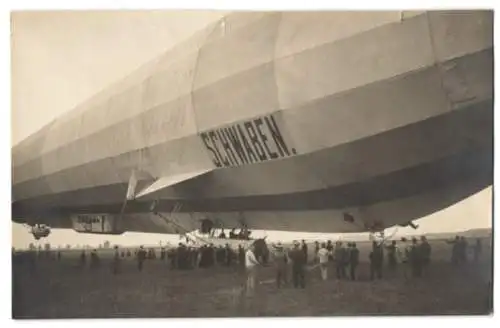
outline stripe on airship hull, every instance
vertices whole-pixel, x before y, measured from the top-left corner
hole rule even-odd
[[[287,202],[280,201],[281,197],[241,199],[231,199],[217,200],[215,206],[225,205],[225,207],[218,207],[217,213],[211,213],[210,208],[189,208],[189,204],[184,199],[181,213],[173,214],[173,219],[187,229],[195,229],[199,227],[199,221],[194,219],[201,216],[213,218],[221,222],[225,228],[239,227],[240,217],[253,229],[323,232],[350,232],[367,230],[361,224],[367,220],[375,222],[380,219],[386,227],[404,223],[430,214],[453,204],[481,190],[486,186],[485,182],[491,181],[491,172],[485,172],[483,179],[468,180],[467,183],[452,183],[457,181],[456,176],[466,172],[457,172],[446,179],[452,184],[438,183],[438,187],[423,190],[417,193],[411,192],[405,195],[400,188],[393,184],[390,189],[394,189],[400,194],[394,198],[381,197],[373,203],[349,207],[347,203],[336,209],[316,208],[310,205],[298,211],[293,209],[302,204],[293,201],[296,196],[302,198],[307,195],[291,195]],[[168,228],[163,220],[150,213],[148,203],[142,202],[131,205],[135,208],[127,212],[123,222],[123,229],[128,231],[178,233]],[[62,209],[58,212],[54,212],[49,216],[39,216],[40,219],[55,228],[71,228],[70,221],[67,214],[61,212],[70,208]],[[262,201],[278,206],[289,205],[278,209],[269,207],[266,211],[262,205],[255,209],[240,207],[241,203],[235,205],[233,201],[250,201],[256,205]],[[169,213],[175,205],[176,200],[161,200],[157,208],[160,212]],[[110,204],[89,209],[79,208],[88,213],[96,213],[105,212],[112,207],[119,210],[120,204]],[[343,218],[343,213],[350,213],[354,218],[355,224],[346,222]],[[359,185],[360,189],[370,189],[368,194],[376,194],[369,184]],[[416,177],[411,180],[405,179],[411,185],[423,179]],[[387,175],[386,180],[400,180],[391,175]],[[383,195],[388,189],[377,188]],[[326,191],[328,197],[333,195]],[[478,161],[472,160],[471,164]]]
[[[458,197],[449,196],[458,201],[485,188],[492,183],[492,154],[490,149],[476,149],[447,157],[440,160],[382,175],[369,179],[327,189],[276,195],[260,195],[240,197],[227,197],[203,199],[160,199],[156,209],[163,212],[170,212],[178,200],[183,203],[182,212],[266,211],[295,211],[337,209],[349,207],[364,207],[408,197],[451,186],[461,186],[459,189],[462,194]],[[66,205],[48,210],[47,215],[53,215],[77,213],[119,213],[122,202],[114,202],[90,205],[80,204],[69,205],[70,199],[103,198],[107,195],[119,195],[126,185],[116,184],[65,193],[60,201],[67,200]],[[13,218],[31,215],[29,211],[33,208],[37,215],[42,215],[43,210],[37,212],[37,203],[43,207],[57,195],[47,195],[18,205],[13,204]],[[138,201],[127,204],[127,213],[139,213],[149,212],[150,201]],[[191,186],[186,184],[185,188],[192,190],[198,188],[204,181],[193,181]]]
[[[276,113],[250,119],[200,133],[200,137],[209,154],[213,164],[217,167],[231,167],[268,161],[270,160],[283,159],[297,154],[296,150],[286,133],[283,122]]]

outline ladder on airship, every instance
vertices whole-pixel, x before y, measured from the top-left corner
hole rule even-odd
[[[171,224],[182,231],[184,231],[183,235],[193,240],[196,239],[200,240],[203,244],[209,244],[209,242],[198,236],[193,235],[190,231],[178,223],[173,220],[166,217],[156,210],[158,200],[154,200],[150,208],[151,212],[159,217],[164,220],[167,224]],[[121,208],[119,217],[119,221],[122,222],[123,217],[128,201],[134,200],[136,196],[135,191],[138,182],[135,168],[131,173],[128,184],[124,201]],[[172,211],[171,212],[171,216],[176,213],[180,212],[182,205],[180,202],[176,202]]]
[[[182,231],[184,231],[185,232],[180,234],[186,236],[186,239],[190,239],[194,241],[196,239],[200,241],[204,244],[210,244],[210,242],[199,236],[197,236],[191,233],[191,231],[180,224],[176,222],[172,219],[165,216],[159,212],[155,211],[154,209],[156,206],[156,200],[153,204],[152,209],[153,213],[161,218],[168,224],[170,224],[174,226]],[[182,205],[181,203],[177,202],[174,206],[173,210],[171,211],[170,216],[174,216],[172,215],[181,211]]]

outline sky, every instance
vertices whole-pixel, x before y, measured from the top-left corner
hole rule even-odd
[[[16,12],[11,15],[12,75],[12,145],[17,143],[63,113],[73,108],[107,86],[117,81],[149,60],[155,58],[174,45],[223,15],[223,11],[163,11],[121,12]],[[488,188],[456,205],[419,220],[419,233],[444,232],[456,232],[470,229],[491,227],[492,214],[491,209],[492,189]],[[178,236],[127,233],[121,236],[101,236],[80,234],[66,230],[55,231],[41,243],[49,242],[54,245],[77,244],[97,245],[106,240],[119,244],[157,244],[160,240],[178,242]],[[13,224],[13,247],[26,247],[33,239],[24,226]],[[321,235],[274,232],[261,232],[273,238],[286,240],[321,237]],[[400,228],[397,234],[416,234],[411,228]]]

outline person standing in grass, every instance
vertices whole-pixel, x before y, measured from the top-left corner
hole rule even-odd
[[[326,247],[326,243],[322,243],[320,248],[317,253],[321,275],[322,281],[326,281],[328,277],[328,267],[329,257],[331,253]]]
[[[248,295],[253,295],[255,288],[255,283],[257,272],[257,266],[259,263],[255,255],[255,247],[252,243],[249,248],[246,252],[245,255],[246,281],[246,290]]]
[[[419,246],[421,261],[421,267],[422,273],[426,271],[430,263],[431,259],[431,254],[432,248],[425,236],[421,236],[421,242]]]
[[[113,261],[113,274],[117,275],[120,271],[120,262],[121,260],[119,251],[118,246],[113,247],[115,248],[114,256]]]
[[[287,285],[288,276],[287,271],[287,266],[289,261],[287,253],[280,242],[279,242],[274,246],[274,250],[273,254],[276,272],[276,282],[277,288],[281,288],[282,284]]]
[[[397,245],[395,240],[393,240],[390,245],[386,246],[386,248],[388,252],[388,266],[390,270],[395,271],[397,268],[397,263],[398,265],[397,258],[397,254],[398,250]]]
[[[143,267],[143,264],[146,258],[146,251],[145,251],[143,246],[141,244],[140,248],[137,253],[138,265],[138,270],[141,271],[142,271]]]
[[[299,246],[299,242],[294,241],[294,249],[290,252],[289,256],[292,262],[292,272],[294,287],[297,288],[305,288],[305,276],[306,258],[303,250]]]
[[[356,280],[356,271],[359,261],[359,250],[355,242],[350,243],[349,258],[350,278],[352,281]]]
[[[382,279],[383,257],[383,250],[382,245],[378,244],[375,240],[372,243],[372,250],[369,255],[370,265],[370,276],[371,280],[374,280],[376,276],[378,279]]]

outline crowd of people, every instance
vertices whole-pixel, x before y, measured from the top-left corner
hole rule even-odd
[[[334,244],[330,241],[321,243],[317,241],[314,244],[314,259],[308,260],[308,244],[303,240],[301,244],[295,240],[291,249],[285,249],[281,243],[272,246],[271,258],[275,268],[275,279],[277,288],[280,288],[288,283],[288,271],[292,273],[292,283],[295,288],[305,288],[306,280],[306,272],[318,267],[322,280],[328,280],[328,270],[331,263],[335,268],[335,275],[338,280],[345,279],[356,280],[360,253],[355,242],[348,242],[345,246],[340,240]],[[400,244],[394,240],[387,244],[383,241],[373,241],[368,257],[370,265],[370,279],[382,279],[384,268],[392,272],[401,271],[406,279],[422,277],[431,262],[432,247],[424,235],[420,239],[412,238],[410,242],[405,238],[401,239]],[[253,254],[254,250],[251,246],[247,251],[245,257],[245,264],[247,275],[246,289],[249,293],[253,292],[256,276],[256,269],[260,264]],[[446,242],[453,244],[451,255],[451,262],[456,265],[467,262],[467,253],[468,246],[465,238],[456,236],[455,240]],[[482,251],[481,239],[477,239],[473,249],[473,260],[477,262]]]
[[[340,280],[348,279],[353,281],[357,279],[357,270],[360,259],[360,252],[355,241],[345,243],[338,241],[314,242],[314,250],[310,254],[306,241],[300,242],[294,241],[291,248],[286,248],[280,243],[272,244],[268,251],[266,243],[252,242],[246,250],[240,243],[236,249],[232,249],[228,243],[224,246],[217,247],[212,244],[206,244],[200,247],[194,247],[181,243],[176,247],[167,249],[163,246],[160,250],[159,260],[164,261],[170,269],[186,270],[200,268],[210,268],[216,266],[229,266],[237,265],[246,271],[246,290],[251,293],[255,287],[258,266],[270,264],[274,266],[277,289],[289,284],[289,278],[291,270],[291,283],[296,288],[305,288],[307,272],[319,267],[320,278],[327,281],[329,268],[334,267],[335,278]],[[424,274],[431,261],[432,247],[423,235],[420,240],[403,238],[398,243],[395,239],[387,243],[383,241],[373,241],[368,256],[370,271],[370,279],[382,279],[384,270],[395,272],[400,270],[405,278],[420,277]],[[142,246],[132,254],[130,249],[114,248],[112,264],[112,272],[117,275],[122,271],[121,266],[122,259],[134,256],[137,261],[137,269],[142,272],[146,260],[153,260],[158,259],[155,249],[146,249]],[[466,238],[457,236],[454,240],[445,241],[453,245],[451,252],[451,263],[459,265],[467,262],[467,252],[469,248]],[[79,258],[80,267],[86,267],[88,262],[90,270],[101,267],[101,260],[96,249],[89,252],[82,251]],[[472,248],[473,260],[477,262],[482,251],[481,239],[477,239]],[[57,259],[61,260],[61,252],[57,251]],[[267,252],[269,256],[261,256]],[[313,257],[309,258],[312,253]]]
[[[209,268],[218,265],[231,266],[237,263],[243,263],[245,251],[242,245],[239,245],[237,250],[233,250],[228,244],[217,247],[212,244],[206,244],[199,247],[189,246],[183,243],[179,243],[177,247],[166,249],[165,247],[161,247],[159,259],[166,262],[171,269],[186,270],[200,268]],[[141,246],[135,253],[139,271],[142,271],[146,260],[157,259],[156,252],[153,248],[148,250]],[[124,255],[116,246],[113,261],[113,272],[117,275],[120,271],[120,263]]]
[[[469,247],[468,243],[465,237],[461,236],[456,236],[454,240],[447,241],[448,243],[453,245],[452,248],[451,262],[456,265],[459,265],[467,262],[467,250]],[[477,239],[475,243],[472,247],[473,253],[473,261],[477,261],[482,251],[482,244],[480,239]]]

